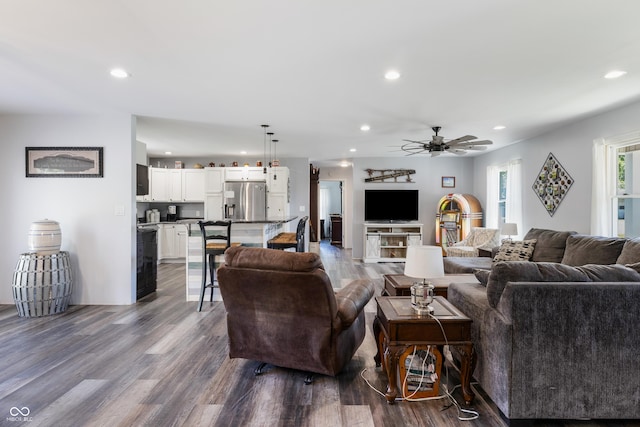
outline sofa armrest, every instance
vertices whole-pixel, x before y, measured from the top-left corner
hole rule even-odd
[[[341,329],[346,329],[356,320],[359,314],[374,295],[375,289],[373,282],[365,279],[360,279],[352,282],[348,285],[336,292],[337,313],[341,323]]]

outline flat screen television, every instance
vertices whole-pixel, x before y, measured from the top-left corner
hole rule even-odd
[[[419,190],[365,190],[364,213],[365,221],[370,222],[417,221],[419,217]]]

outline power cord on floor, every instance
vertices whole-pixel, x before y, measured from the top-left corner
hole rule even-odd
[[[458,412],[458,419],[461,421],[470,421],[479,418],[479,413],[476,411],[462,408],[451,393],[461,385],[457,385],[449,392],[447,385],[449,381],[449,375],[448,366],[445,366],[445,376],[446,382],[440,382],[445,393],[438,396],[419,398],[412,398],[420,389],[425,378],[425,367],[428,357],[422,358],[421,377],[418,385],[411,395],[406,396],[404,392],[406,387],[407,378],[409,373],[406,374],[403,380],[402,392],[404,396],[395,398],[395,401],[402,401],[415,402],[437,400],[448,398],[451,404],[444,407],[443,411],[454,405]],[[360,376],[372,390],[386,398],[386,394],[377,389],[365,378],[364,374],[367,370],[367,367],[361,371]],[[431,314],[428,316],[435,320],[439,326],[443,335],[445,342],[445,346],[449,345],[444,329],[439,319]],[[414,346],[413,355],[415,358],[417,346]],[[427,356],[428,356],[431,346],[427,346]]]

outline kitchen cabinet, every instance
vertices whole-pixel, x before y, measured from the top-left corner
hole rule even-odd
[[[182,187],[181,191],[182,197],[182,201],[187,202],[203,202],[205,197],[205,173],[204,169],[184,169],[182,172]]]
[[[289,169],[286,167],[275,167],[268,169],[267,188],[267,218],[272,219],[277,219],[284,218],[289,216],[290,208],[289,204],[290,200],[289,189]]]
[[[186,226],[181,224],[168,223],[158,224],[158,260],[168,259],[183,258],[186,258],[187,231]]]
[[[215,167],[208,167],[204,169],[205,177],[205,193],[215,193],[222,192],[224,188],[225,172],[225,168]]]
[[[200,169],[178,169],[150,168],[150,192],[151,196],[149,201],[156,202],[204,202],[204,193],[205,181],[204,171]]]
[[[262,167],[226,167],[225,170],[225,181],[266,181],[266,176]]]
[[[209,221],[224,220],[223,203],[223,192],[218,192],[216,193],[207,193],[205,196],[205,206],[204,208],[205,220]]]
[[[268,191],[276,193],[289,193],[289,169],[286,167],[274,167],[268,169]]]
[[[168,169],[158,168],[150,168],[150,187],[151,201],[169,201],[169,178]]]
[[[205,193],[204,200],[205,204],[204,209],[204,216],[205,220],[221,220],[224,218],[223,207],[223,195],[225,176],[225,168],[207,167],[205,170]]]

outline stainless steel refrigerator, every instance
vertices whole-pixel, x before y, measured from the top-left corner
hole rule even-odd
[[[224,195],[224,210],[226,219],[253,221],[266,220],[266,183],[257,181],[239,181],[237,182],[225,182]]]

